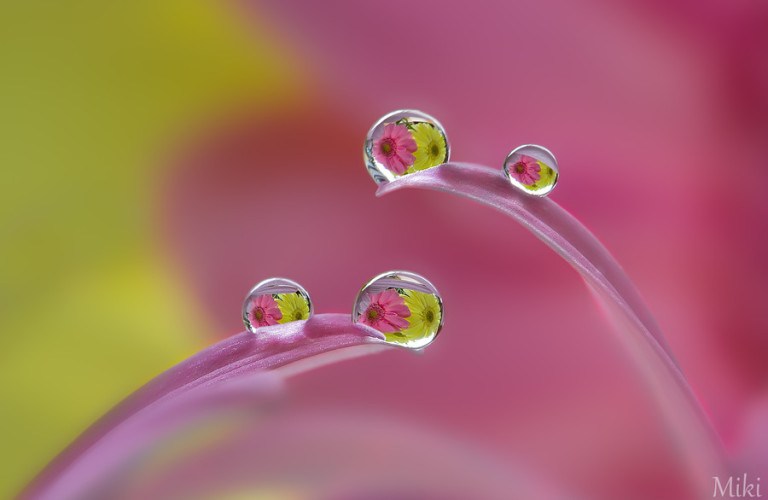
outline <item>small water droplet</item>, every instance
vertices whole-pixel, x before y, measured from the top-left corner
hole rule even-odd
[[[369,131],[364,146],[364,160],[369,173],[377,184],[385,183],[407,174],[426,169],[448,162],[450,155],[450,147],[444,128],[436,119],[422,112],[414,110],[400,110],[388,114],[381,118]]]
[[[254,286],[244,300],[242,311],[243,322],[249,331],[254,332],[258,327],[268,326],[309,319],[313,313],[313,307],[308,292],[299,284],[291,280],[283,278],[270,278],[259,283]]]
[[[417,274],[405,271],[391,271],[375,277],[366,284],[357,295],[352,315],[353,322],[365,324],[382,332],[388,342],[416,349],[424,347],[433,341],[442,327],[444,314],[441,296],[434,286],[425,278]]]
[[[548,149],[537,145],[524,145],[516,148],[508,155],[504,163],[504,173],[513,186],[529,194],[540,196],[545,196],[553,190],[558,180],[559,170],[555,157]]]

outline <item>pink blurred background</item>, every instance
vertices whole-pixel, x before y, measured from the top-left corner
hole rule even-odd
[[[132,313],[154,323],[156,317],[182,316],[160,359],[98,391],[106,394],[82,412],[66,414],[67,427],[48,434],[6,483],[16,488],[111,403],[193,349],[242,330],[238,308],[252,284],[269,276],[285,276],[300,282],[312,295],[317,313],[349,311],[358,288],[373,275],[396,267],[424,274],[442,293],[446,309],[444,333],[420,356],[398,351],[349,361],[300,375],[287,384],[292,404],[298,412],[328,411],[381,417],[473,445],[524,464],[564,490],[584,498],[690,498],[692,489],[679,456],[645,387],[575,272],[522,228],[490,209],[438,193],[409,191],[377,198],[360,156],[365,132],[381,115],[398,108],[416,108],[436,116],[448,130],[453,159],[500,167],[508,151],[523,143],[540,143],[554,152],[561,168],[560,184],[551,197],[587,225],[616,256],[648,302],[692,386],[728,449],[756,474],[768,477],[765,447],[754,445],[765,430],[768,395],[768,263],[768,200],[762,190],[768,179],[768,3],[755,1],[715,2],[498,1],[456,4],[396,1],[386,2],[226,2],[209,8],[242,34],[229,43],[246,63],[233,63],[226,46],[167,41],[177,17],[148,15],[159,34],[121,75],[158,71],[165,77],[145,86],[167,85],[169,93],[208,72],[233,75],[197,94],[167,113],[173,119],[125,164],[142,163],[138,195],[123,203],[123,210],[149,211],[130,239],[143,241],[151,257],[136,264],[144,273],[155,265],[173,270],[167,290],[173,305],[152,309],[138,290],[129,299]],[[33,384],[15,399],[10,422],[31,440],[56,413],[44,386]],[[75,247],[96,248],[94,258],[79,264],[97,275],[116,271],[93,263],[110,253],[77,233]],[[123,113],[108,106],[122,95],[107,85],[105,118],[120,121]],[[91,389],[74,380],[62,389],[75,404]],[[86,176],[71,181],[109,190],[112,178]],[[93,358],[117,348],[107,341],[88,347]],[[135,100],[150,106],[166,94],[138,92]],[[10,320],[3,328],[8,357],[14,355]],[[192,33],[212,22],[208,12],[190,23]],[[26,224],[17,211],[6,220],[21,233]],[[135,338],[134,360],[153,346]],[[171,48],[154,63],[154,44]],[[64,322],[61,331],[76,339],[75,327]],[[175,328],[168,318],[153,336]],[[167,62],[182,55],[190,60],[176,67]],[[101,23],[102,17],[84,15],[80,22]],[[41,159],[41,175],[57,163]],[[33,296],[4,291],[20,302]],[[51,267],[71,269],[65,258]],[[22,274],[19,283],[43,279]],[[218,65],[195,67],[196,59]],[[147,36],[126,28],[139,41]]]

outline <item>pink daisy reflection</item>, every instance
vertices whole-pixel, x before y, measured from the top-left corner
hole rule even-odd
[[[383,164],[391,171],[398,175],[402,174],[414,163],[415,159],[413,154],[417,149],[417,144],[408,130],[404,125],[393,124],[389,124],[384,127],[382,136],[374,142],[373,151],[374,158],[379,162]]]
[[[282,313],[273,297],[268,294],[263,294],[251,299],[246,310],[247,318],[251,325],[255,327],[274,325],[278,324],[278,320],[282,319]]]
[[[509,167],[509,173],[519,182],[524,185],[531,185],[540,179],[540,166],[536,160],[531,157],[524,155],[520,155],[519,160],[514,164]]]
[[[374,328],[384,333],[390,333],[397,332],[408,327],[409,323],[405,318],[411,315],[409,308],[405,305],[404,300],[394,289],[388,289],[379,293],[373,294],[366,294],[361,305],[364,309],[359,318],[358,321]]]

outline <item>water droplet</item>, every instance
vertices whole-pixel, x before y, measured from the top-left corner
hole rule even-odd
[[[555,157],[548,149],[537,145],[524,145],[516,148],[508,155],[504,163],[504,172],[512,185],[529,194],[540,196],[545,196],[553,190],[558,180],[559,170]]]
[[[364,160],[369,173],[377,184],[388,182],[398,177],[446,163],[450,155],[450,147],[444,128],[436,119],[422,112],[414,110],[400,110],[388,114],[381,118],[369,131],[364,145]]]
[[[308,292],[299,284],[291,280],[283,278],[270,278],[255,285],[244,300],[242,311],[243,321],[247,329],[252,332],[261,327],[309,319],[313,312],[313,307]]]
[[[416,349],[424,347],[433,341],[442,327],[444,314],[441,296],[434,286],[422,276],[405,271],[391,271],[372,278],[359,292],[353,309],[352,318],[354,322],[365,324],[382,332],[388,342]]]

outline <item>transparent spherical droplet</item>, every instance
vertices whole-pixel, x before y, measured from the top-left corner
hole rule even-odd
[[[355,301],[352,316],[354,322],[365,324],[382,332],[388,342],[416,349],[423,347],[433,341],[442,327],[444,314],[441,296],[434,286],[422,276],[405,271],[391,271],[375,277],[362,288]]]
[[[364,146],[364,159],[369,173],[377,184],[388,182],[398,177],[429,168],[448,162],[450,154],[450,147],[444,128],[436,119],[422,112],[414,110],[400,110],[388,114],[379,120],[369,131]]]
[[[545,196],[553,190],[558,180],[559,170],[555,157],[548,149],[537,145],[524,145],[516,148],[508,155],[504,163],[504,172],[512,185],[529,194],[540,196]]]
[[[299,284],[291,280],[283,278],[270,278],[259,283],[253,287],[245,299],[242,310],[243,321],[247,329],[254,332],[257,328],[296,321],[308,320],[314,311],[308,292]]]

